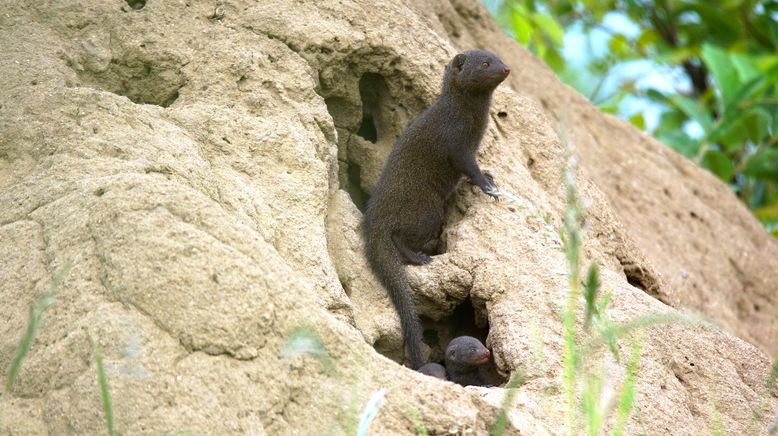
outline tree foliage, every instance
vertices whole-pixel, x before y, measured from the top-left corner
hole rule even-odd
[[[778,0],[503,0],[496,17],[506,29],[557,72],[561,78],[586,95],[603,110],[615,112],[625,100],[638,98],[659,109],[661,115],[650,131],[655,137],[709,170],[730,185],[734,191],[757,215],[774,235],[778,236],[778,93]],[[669,76],[670,89],[636,85],[635,80],[621,79],[613,92],[603,95],[603,83],[614,78],[614,71],[625,64],[638,61],[649,62]],[[584,66],[573,66],[562,50],[566,35],[576,34],[588,39],[595,32],[606,35],[598,41],[607,44],[607,50],[592,51]],[[638,30],[631,32],[606,24],[607,18],[615,14]],[[626,117],[640,128],[646,128],[646,121],[641,113]]]

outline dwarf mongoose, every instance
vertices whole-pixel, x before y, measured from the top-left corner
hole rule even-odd
[[[364,217],[364,227],[367,257],[373,271],[387,290],[400,318],[411,367],[417,370],[423,363],[421,348],[422,330],[403,264],[423,265],[431,261],[431,257],[422,252],[424,247],[439,236],[445,211],[444,203],[462,176],[466,176],[486,194],[497,198],[497,189],[489,172],[482,172],[476,161],[476,153],[488,122],[488,114],[493,91],[511,71],[494,53],[480,50],[471,50],[456,55],[445,69],[441,94],[431,106],[414,119],[394,144],[381,175],[368,202]]]

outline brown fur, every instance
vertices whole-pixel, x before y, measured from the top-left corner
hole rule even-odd
[[[421,349],[422,330],[404,268],[403,263],[422,265],[430,262],[431,258],[422,252],[425,246],[439,235],[445,212],[444,203],[462,176],[466,176],[486,193],[497,198],[497,189],[490,174],[481,171],[476,161],[476,153],[488,122],[488,114],[493,91],[507,76],[510,71],[494,53],[478,50],[472,50],[455,56],[446,69],[441,94],[433,105],[419,115],[400,136],[394,145],[383,171],[368,203],[364,218],[366,254],[372,269],[387,290],[400,318],[411,365],[415,370],[423,364]]]

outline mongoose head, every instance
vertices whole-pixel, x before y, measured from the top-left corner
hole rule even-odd
[[[446,68],[444,80],[444,90],[453,91],[460,91],[468,93],[490,93],[510,74],[510,68],[494,53],[482,50],[470,50],[455,56]]]
[[[468,336],[461,336],[455,338],[448,344],[445,356],[446,366],[449,368],[456,368],[461,369],[474,368],[488,363],[490,356],[490,352],[478,339]]]

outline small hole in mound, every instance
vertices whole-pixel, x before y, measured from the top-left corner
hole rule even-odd
[[[150,104],[168,108],[178,99],[180,90],[186,83],[186,79],[181,69],[180,60],[168,58],[154,59],[148,58],[146,54],[134,52],[124,57],[118,57],[111,62],[107,70],[98,72],[89,70],[76,71],[79,77],[87,86],[108,91],[126,97],[136,104]]]
[[[368,114],[364,114],[363,117],[362,122],[357,132],[358,135],[367,140],[375,144],[377,140],[377,132],[374,121],[372,116]]]
[[[619,258],[620,262],[622,266],[625,276],[629,284],[639,289],[656,298],[660,298],[657,280],[649,271],[637,264],[627,259],[623,259]]]
[[[168,107],[171,105],[178,99],[179,95],[179,91],[180,90],[176,89],[167,97],[167,99],[163,101],[160,105],[160,106],[164,107]]]
[[[94,195],[99,197],[104,195],[106,191],[105,190],[104,188],[98,188],[94,193]]]
[[[135,10],[139,10],[146,6],[146,0],[126,0],[126,2],[130,7],[131,9]]]
[[[647,289],[646,285],[644,282],[644,277],[637,268],[626,268],[625,266],[624,270],[627,280],[629,284],[644,291],[644,293]]]
[[[360,78],[359,85],[359,89],[362,106],[362,120],[359,128],[357,134],[363,138],[373,143],[377,142],[381,132],[379,120],[380,111],[382,107],[382,101],[387,99],[388,94],[388,90],[385,79],[381,75],[373,73],[366,73]]]
[[[507,112],[501,111],[497,113],[497,115],[499,118],[503,118],[507,117]]]

